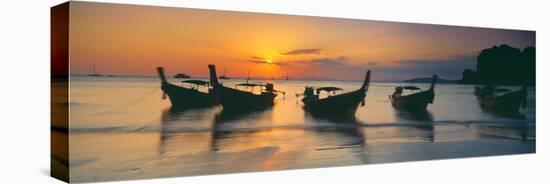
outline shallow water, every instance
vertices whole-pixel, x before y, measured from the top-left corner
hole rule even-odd
[[[77,182],[133,179],[175,176],[291,169],[421,160],[522,153],[531,153],[535,151],[535,88],[529,88],[527,108],[523,110],[524,119],[505,117],[484,112],[479,107],[473,94],[474,86],[441,84],[436,86],[435,102],[429,106],[427,114],[411,114],[397,111],[392,108],[388,96],[398,84],[386,83],[372,83],[367,94],[365,106],[358,109],[355,122],[337,123],[312,117],[302,111],[300,99],[294,94],[303,92],[304,86],[337,86],[348,92],[361,86],[360,82],[336,81],[272,81],[276,89],[285,91],[287,95],[278,95],[274,108],[243,114],[229,114],[218,107],[181,111],[171,110],[169,100],[161,100],[160,82],[157,78],[121,77],[96,77],[72,76],[70,82],[70,158],[71,180]],[[229,79],[224,85],[231,86],[242,81]],[[429,84],[417,84],[425,90]],[[177,80],[171,79],[172,83],[178,84]]]

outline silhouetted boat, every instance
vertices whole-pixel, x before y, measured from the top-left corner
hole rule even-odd
[[[224,86],[218,82],[217,77],[216,70],[214,65],[208,65],[210,72],[210,82],[214,90],[218,96],[222,105],[225,110],[230,111],[237,111],[255,109],[261,109],[271,107],[274,103],[274,99],[277,95],[278,91],[274,89],[273,84],[269,83],[263,84],[252,84],[250,83],[238,84],[235,86],[251,87],[252,89],[256,87],[260,87],[260,94],[256,94],[251,91],[246,91],[230,88]]]
[[[95,64],[93,66],[92,73],[88,74],[88,76],[95,77],[102,77],[103,75],[96,73],[96,69]]]
[[[226,76],[226,70],[224,66],[224,71],[223,75],[220,76],[219,79],[223,79],[225,80],[232,79]]]
[[[346,93],[336,95],[332,95],[329,93],[335,94],[336,91],[342,90],[341,88],[333,87],[322,87],[318,88],[310,87],[306,87],[303,94],[305,98],[301,99],[304,104],[304,109],[314,115],[320,116],[333,117],[354,117],[356,111],[360,103],[364,106],[364,99],[366,95],[368,88],[370,80],[370,69],[366,74],[365,78],[361,87],[354,91]],[[325,91],[330,95],[325,98],[319,99],[319,95],[321,91]]]
[[[511,90],[502,88],[496,88],[492,86],[484,86],[483,88],[477,87],[475,89],[475,93],[477,97],[479,103],[482,109],[491,111],[495,112],[510,113],[519,114],[519,108],[521,107],[525,108],[526,104],[527,92],[527,88],[528,87],[524,86],[519,90],[511,92]]]
[[[170,83],[165,79],[164,71],[162,67],[158,67],[157,69],[159,76],[161,80],[161,88],[165,94],[162,95],[168,95],[172,105],[175,108],[188,108],[207,107],[212,106],[218,104],[215,96],[213,92],[209,87],[209,83],[205,81],[197,80],[190,80],[182,81],[182,83],[187,83],[193,86],[189,87],[191,88],[181,87]],[[208,87],[208,93],[199,91],[199,87],[203,86]]]
[[[176,78],[190,78],[192,77],[188,75],[183,73],[178,73],[173,77]]]
[[[437,79],[437,75],[433,75],[432,82],[430,88],[427,90],[407,95],[401,95],[404,90],[408,90],[412,91],[421,90],[421,89],[415,86],[402,86],[396,87],[396,90],[393,95],[390,95],[391,102],[393,107],[400,110],[409,111],[426,111],[428,104],[433,103],[435,95],[434,89]]]

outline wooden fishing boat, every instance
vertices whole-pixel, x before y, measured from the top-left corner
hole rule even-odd
[[[227,87],[218,82],[215,65],[208,65],[210,72],[210,82],[222,105],[224,110],[229,111],[243,111],[255,109],[262,109],[272,107],[274,104],[274,99],[280,91],[275,90],[273,84],[269,83],[261,84],[255,84],[249,83],[237,84],[237,86],[249,87],[253,88],[258,87],[260,88],[260,94],[256,94],[251,91],[246,91]]]
[[[434,100],[435,94],[434,89],[437,79],[437,75],[433,75],[433,76],[430,88],[428,90],[422,91],[407,95],[402,95],[403,90],[408,90],[412,91],[421,90],[421,89],[415,86],[402,86],[396,87],[396,91],[390,97],[391,102],[393,107],[397,109],[406,111],[417,112],[426,111],[428,104],[432,104]]]
[[[526,104],[527,92],[527,87],[523,86],[520,90],[512,91],[508,89],[500,88],[496,88],[492,86],[486,86],[482,87],[476,87],[475,92],[479,103],[482,109],[495,112],[507,113],[518,114],[520,107],[525,108]]]
[[[192,85],[188,88],[172,84],[167,81],[162,67],[158,67],[157,71],[161,80],[161,88],[163,92],[163,99],[167,95],[169,98],[173,108],[190,108],[209,107],[218,104],[216,98],[216,97],[211,88],[209,88],[209,83],[205,81],[197,80],[186,80],[181,83],[186,83]],[[202,86],[208,88],[208,92],[203,92],[198,89]]]
[[[362,86],[358,89],[354,91],[342,94],[334,95],[336,91],[343,90],[336,87],[322,87],[318,88],[310,87],[306,87],[303,94],[304,98],[301,100],[304,104],[304,109],[313,115],[318,116],[322,116],[335,118],[344,117],[354,117],[356,111],[359,105],[360,104],[364,105],[364,101],[369,84],[370,80],[370,69],[366,74]],[[328,97],[320,99],[319,95],[322,91],[326,91],[329,95]]]

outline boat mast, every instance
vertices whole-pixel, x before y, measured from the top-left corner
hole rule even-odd
[[[288,81],[289,80],[288,73],[287,71],[286,73],[286,80]]]
[[[249,82],[250,78],[250,71],[248,71],[246,82],[247,84]]]

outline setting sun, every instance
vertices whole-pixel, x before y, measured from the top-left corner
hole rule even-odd
[[[273,63],[272,62],[272,60],[270,59],[265,59],[265,61],[269,64]]]

